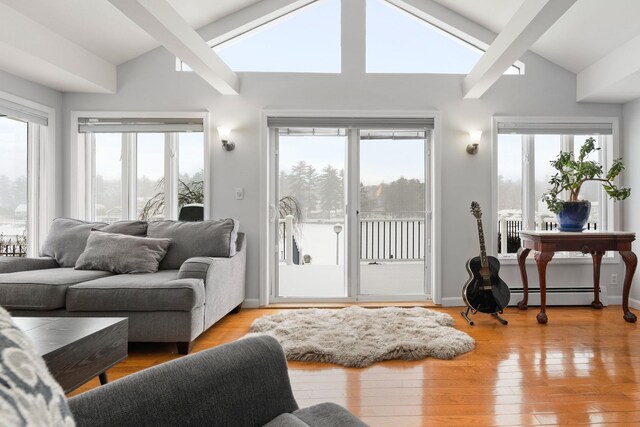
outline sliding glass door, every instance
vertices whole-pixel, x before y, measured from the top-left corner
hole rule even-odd
[[[344,129],[331,129],[320,131],[312,129],[280,129],[278,153],[278,194],[277,198],[279,217],[277,225],[278,241],[278,270],[277,295],[283,297],[347,297],[345,261],[345,189],[344,180],[347,140]]]
[[[319,127],[272,126],[270,134],[273,140],[272,154],[271,201],[273,213],[270,224],[270,232],[276,250],[270,255],[273,274],[270,279],[272,301],[281,302],[287,301],[424,300],[428,297],[425,269],[429,251],[427,242],[429,226],[426,216],[428,197],[427,163],[429,128],[410,127],[370,128],[361,126],[330,127],[330,118]]]
[[[394,296],[425,295],[425,230],[426,182],[425,156],[426,136],[424,131],[381,130],[361,130],[359,156],[360,183],[358,220],[359,224],[359,295]]]

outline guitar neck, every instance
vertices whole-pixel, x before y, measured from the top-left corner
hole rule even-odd
[[[479,238],[481,253],[480,252],[481,263],[481,267],[485,268],[489,266],[486,251],[485,241],[483,231],[483,227],[482,223],[481,218],[477,218],[477,222]]]

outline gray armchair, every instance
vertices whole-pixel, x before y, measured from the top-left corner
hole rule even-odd
[[[235,427],[267,425],[271,427],[322,426],[330,427],[367,426],[345,409],[332,403],[326,403],[299,410],[289,382],[286,360],[282,349],[277,341],[271,337],[263,336],[244,339],[175,360],[150,368],[69,399],[69,405],[78,426],[231,426]]]

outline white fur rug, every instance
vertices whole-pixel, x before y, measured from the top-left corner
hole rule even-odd
[[[317,309],[307,309],[287,311],[258,318],[252,324],[248,336],[258,334],[267,334],[277,339],[283,347],[288,360],[329,362],[351,367],[366,367],[378,361],[393,359],[416,360],[431,357],[442,359],[450,359],[474,349],[475,345],[473,338],[466,334],[453,328],[453,320],[450,315],[418,307],[410,308],[389,307],[378,309],[368,309],[356,306],[352,306],[339,310]]]

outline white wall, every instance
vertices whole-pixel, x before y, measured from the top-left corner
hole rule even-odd
[[[623,174],[625,186],[631,187],[632,191],[630,198],[624,202],[623,217],[623,225],[625,230],[639,232],[640,230],[640,197],[638,193],[640,190],[640,168],[637,164],[640,158],[640,99],[628,103],[623,106],[623,153],[626,160],[627,168]],[[634,278],[631,290],[631,305],[640,310],[640,270]],[[637,240],[634,244],[634,251],[637,255],[640,246]]]
[[[234,129],[235,151],[226,153],[215,143],[213,151],[212,206],[216,217],[232,216],[238,218],[249,239],[247,298],[257,299],[259,295],[259,200],[260,140],[260,112],[264,109],[310,110],[409,111],[439,110],[442,117],[442,261],[442,297],[461,304],[460,293],[467,276],[464,267],[466,259],[478,253],[475,224],[468,211],[470,200],[476,200],[481,204],[486,218],[492,218],[490,130],[492,115],[531,116],[622,116],[621,105],[576,103],[576,84],[574,75],[531,53],[527,53],[522,59],[526,64],[526,76],[505,76],[479,100],[463,100],[461,94],[462,75],[401,75],[241,73],[241,96],[220,96],[195,74],[175,72],[175,58],[163,49],[157,49],[118,67],[118,94],[111,95],[64,94],[63,102],[65,117],[65,161],[69,162],[68,122],[69,112],[73,110],[178,110],[209,109],[212,114],[212,126],[224,125]],[[589,265],[570,266],[551,263],[548,270],[548,283],[567,286],[590,283],[592,275]],[[469,129],[484,129],[479,155],[471,156],[465,152]],[[504,265],[503,278],[514,287],[521,286],[516,266]],[[610,274],[623,272],[619,264],[605,264],[602,269],[602,284],[608,284]],[[234,197],[234,187],[245,187],[245,200],[237,201]],[[69,176],[65,175],[65,204],[69,210]],[[538,286],[533,265],[529,271],[530,286]],[[609,288],[609,295],[621,296],[620,284]],[[66,162],[64,171],[70,170]]]
[[[62,94],[57,91],[21,78],[0,70],[0,91],[8,93],[45,106],[55,109],[56,119],[56,138],[59,148],[63,143],[62,101]],[[65,206],[63,201],[65,185],[63,185],[63,175],[62,168],[64,160],[64,156],[58,151],[55,158],[56,170],[56,185],[61,191],[56,194],[56,199],[54,211],[56,216],[62,216]]]

